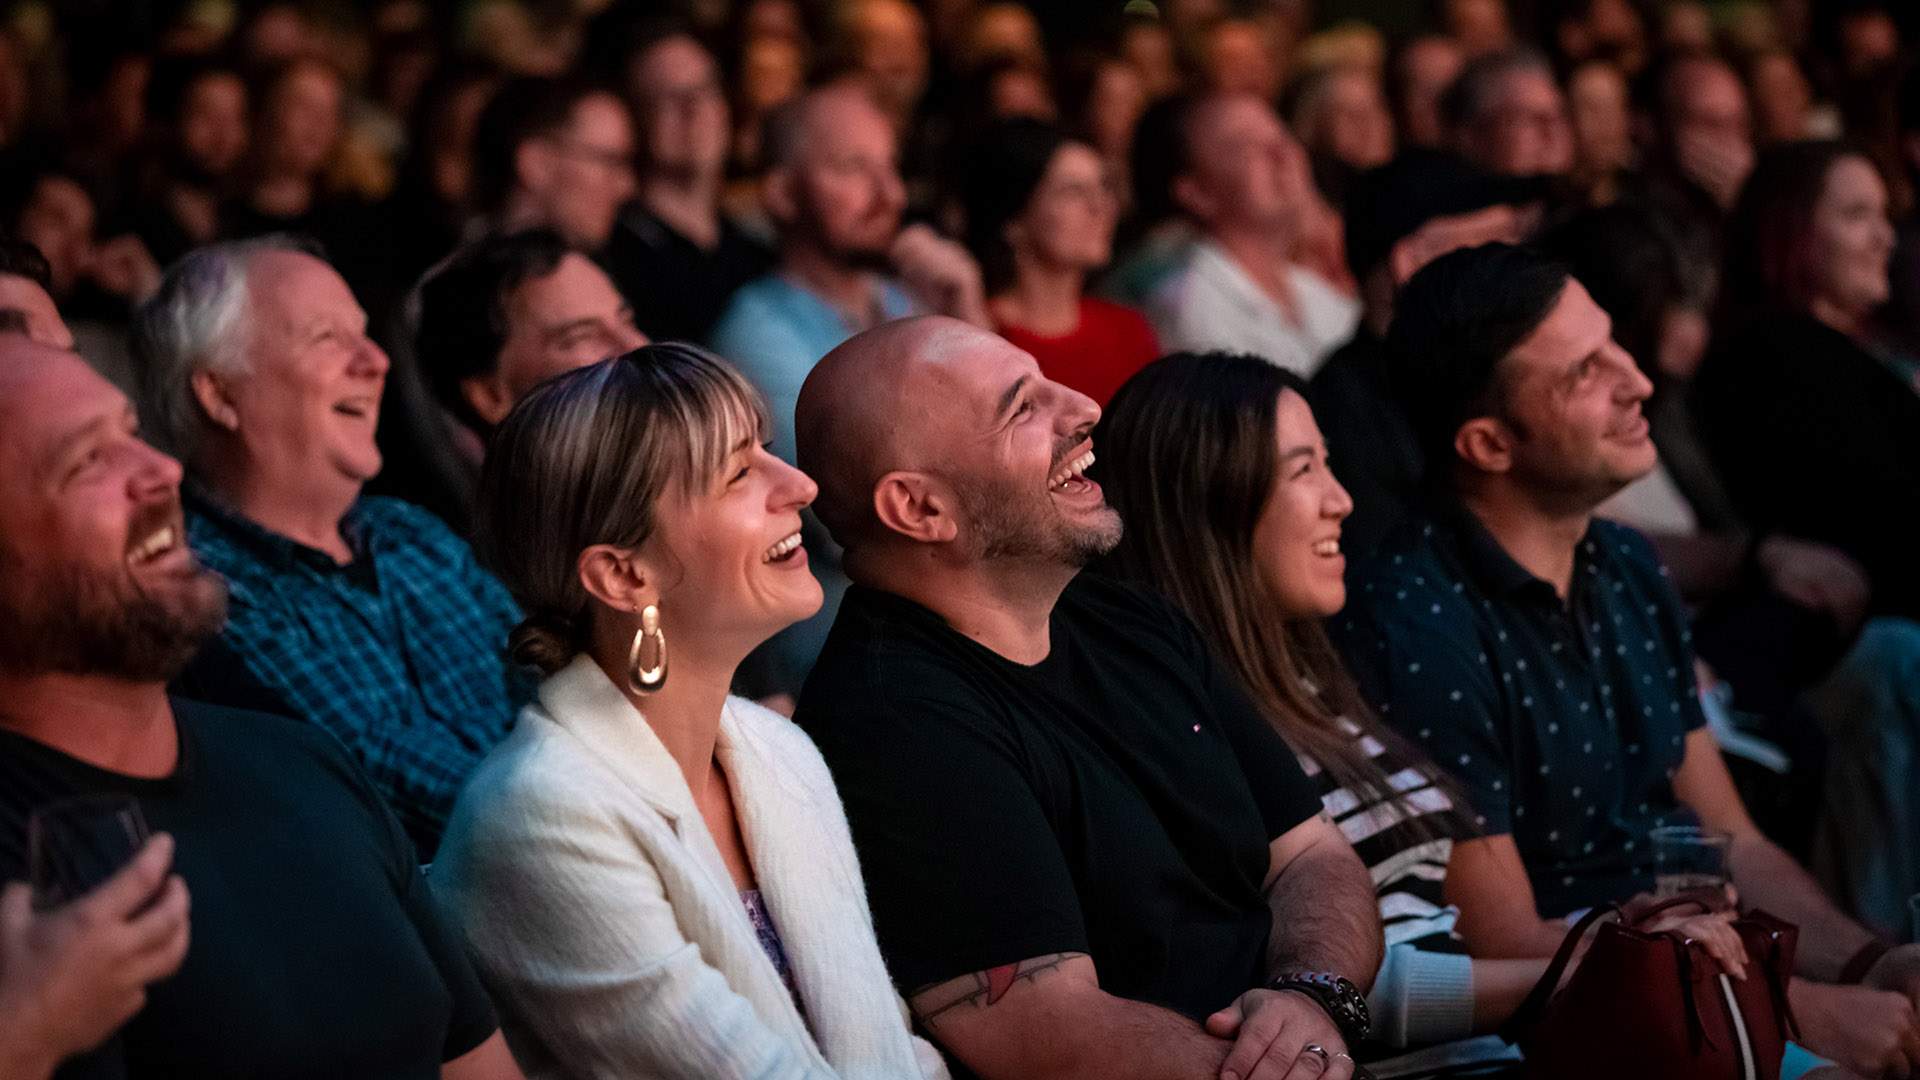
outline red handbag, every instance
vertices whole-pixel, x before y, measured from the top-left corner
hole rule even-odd
[[[1523,1049],[1527,1077],[1552,1080],[1778,1080],[1785,1043],[1798,1034],[1785,992],[1797,942],[1797,927],[1755,910],[1732,922],[1748,953],[1747,979],[1733,980],[1703,948],[1676,929],[1653,934],[1639,929],[1665,910],[1700,898],[1684,895],[1657,904],[1629,920],[1618,906],[1592,910],[1572,928],[1541,980],[1501,1032]],[[1556,990],[1579,942],[1594,921],[1611,914],[1621,917],[1601,926],[1585,959],[1563,989]]]

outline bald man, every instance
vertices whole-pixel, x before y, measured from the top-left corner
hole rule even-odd
[[[717,323],[710,340],[714,350],[740,367],[768,398],[772,420],[771,451],[794,462],[792,414],[803,381],[821,356],[853,334],[891,319],[932,311],[988,325],[978,267],[964,249],[923,226],[900,227],[905,200],[894,129],[867,93],[854,84],[837,84],[810,92],[769,119],[767,149],[773,164],[764,187],[765,206],[780,235],[778,269],[740,288]],[[822,537],[810,536],[808,546],[827,599],[821,613],[774,638],[767,685],[750,688],[755,692],[796,692],[821,644],[844,585],[834,554]]]
[[[901,320],[856,336],[823,358],[803,387],[796,416],[800,462],[821,484],[818,513],[843,548],[852,583],[797,713],[828,759],[847,805],[884,951],[917,1020],[968,1077],[1145,1077],[1351,1077],[1347,1045],[1366,1031],[1363,994],[1380,962],[1381,937],[1367,872],[1320,807],[1290,751],[1208,654],[1195,628],[1163,600],[1080,572],[1119,541],[1120,522],[1087,472],[1097,405],[1044,377],[1032,357],[998,337],[951,318]]]

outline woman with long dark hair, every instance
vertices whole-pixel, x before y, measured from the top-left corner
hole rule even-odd
[[[1331,470],[1300,376],[1254,356],[1182,353],[1152,363],[1119,390],[1095,433],[1100,484],[1125,523],[1124,535],[1106,567],[1119,576],[1160,590],[1187,613],[1321,786],[1322,802],[1374,874],[1388,951],[1370,997],[1378,1043],[1361,1055],[1379,1067],[1403,1049],[1423,1048],[1416,1073],[1512,1056],[1498,1038],[1480,1038],[1510,1016],[1547,967],[1543,959],[1483,959],[1469,956],[1443,887],[1454,841],[1477,835],[1470,809],[1453,781],[1379,720],[1365,704],[1320,624],[1346,604],[1339,532],[1353,504]],[[1685,921],[1718,950],[1739,949],[1723,922],[1705,916]]]

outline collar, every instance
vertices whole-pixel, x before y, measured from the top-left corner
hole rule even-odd
[[[264,527],[243,515],[204,484],[189,477],[181,486],[183,508],[220,534],[223,540],[282,570],[302,563],[328,569],[343,569],[332,556]],[[373,538],[364,517],[364,500],[357,500],[341,519],[341,532],[357,563],[370,552]]]
[[[1494,595],[1549,602],[1556,607],[1564,606],[1552,584],[1538,577],[1515,560],[1464,502],[1449,493],[1429,493],[1430,520],[1436,529],[1444,533],[1468,574]],[[1583,571],[1601,547],[1593,542],[1594,523],[1590,521],[1588,528],[1576,546],[1569,600],[1587,576]]]
[[[621,691],[592,658],[583,652],[540,684],[536,700],[545,717],[580,741],[631,789],[677,827],[680,819],[700,819],[693,795],[678,764],[633,702]],[[756,764],[737,752],[744,744],[737,737],[734,703],[730,697],[723,710],[714,752],[725,767],[754,769]],[[734,787],[743,788],[752,782],[734,774]]]

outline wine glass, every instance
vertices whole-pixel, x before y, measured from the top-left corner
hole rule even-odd
[[[58,799],[35,808],[28,820],[29,865],[33,907],[41,911],[51,910],[85,895],[130,862],[146,843],[151,834],[137,799],[125,794],[93,794]]]

